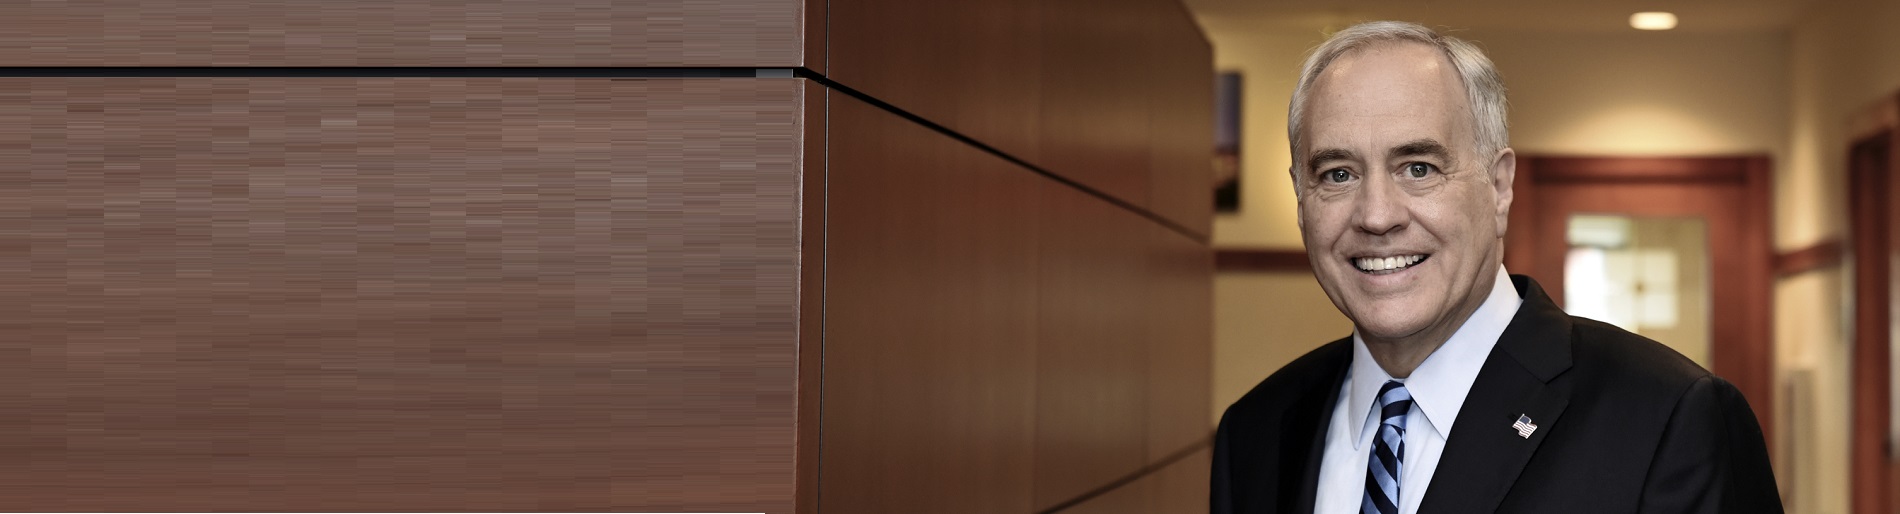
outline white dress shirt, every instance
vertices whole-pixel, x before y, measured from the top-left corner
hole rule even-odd
[[[1352,361],[1334,409],[1326,437],[1315,505],[1315,514],[1355,514],[1361,511],[1372,442],[1379,420],[1374,411],[1378,391],[1389,379],[1402,382],[1415,403],[1406,418],[1398,505],[1400,514],[1415,514],[1432,479],[1446,441],[1468,393],[1486,359],[1523,301],[1501,265],[1489,296],[1463,325],[1405,379],[1394,379],[1371,358],[1365,342],[1355,330]]]

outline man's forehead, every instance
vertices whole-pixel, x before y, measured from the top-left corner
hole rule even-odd
[[[1453,70],[1448,57],[1438,47],[1415,41],[1376,41],[1343,53],[1334,58],[1317,79],[1323,81],[1343,75],[1362,73],[1415,73],[1428,75]]]
[[[1303,113],[1308,130],[1307,153],[1316,151],[1319,146],[1337,147],[1345,144],[1378,146],[1358,150],[1383,154],[1386,150],[1423,138],[1433,138],[1450,143],[1465,143],[1466,137],[1451,137],[1470,125],[1468,103],[1460,80],[1443,53],[1431,46],[1412,42],[1379,43],[1347,53],[1329,65],[1314,84],[1308,106]]]

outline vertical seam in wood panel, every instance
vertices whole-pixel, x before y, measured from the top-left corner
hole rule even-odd
[[[829,0],[806,0],[809,1],[821,1],[826,5],[825,12],[825,18],[824,60],[824,69],[828,71],[832,69],[831,50],[831,35],[830,31],[831,25],[831,10],[829,6]],[[829,112],[829,94],[827,94],[826,107]],[[827,129],[830,128],[827,121]]]
[[[825,214],[821,227],[823,235],[821,239],[823,247],[820,269],[821,280],[819,293],[821,314],[820,323],[819,360],[819,391],[818,409],[820,413],[819,426],[820,441],[818,452],[819,463],[817,467],[820,471],[815,480],[815,496],[813,504],[818,506],[817,510],[822,512],[822,493],[824,444],[822,435],[824,430],[823,413],[825,353],[826,347],[825,341],[828,323],[828,312],[825,308],[829,290],[825,285],[829,277],[829,211],[831,196],[829,188],[830,183],[829,176],[831,140],[831,96],[829,88],[824,88],[822,104],[824,112],[824,142],[823,151],[824,165],[821,170],[824,175],[824,183],[822,187],[825,193],[822,208]],[[822,88],[825,86],[814,82],[807,82]]]

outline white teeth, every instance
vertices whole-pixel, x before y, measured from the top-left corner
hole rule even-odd
[[[1406,268],[1424,259],[1426,255],[1411,255],[1380,258],[1370,257],[1354,259],[1354,263],[1360,270],[1369,272],[1395,270]]]

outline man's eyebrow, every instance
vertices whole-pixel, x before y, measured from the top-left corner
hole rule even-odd
[[[1319,166],[1328,161],[1343,160],[1356,160],[1356,156],[1351,151],[1342,149],[1325,149],[1314,154],[1310,157],[1306,167],[1309,173],[1318,171]]]
[[[1402,157],[1419,156],[1434,156],[1444,160],[1450,160],[1451,154],[1448,148],[1443,144],[1433,139],[1428,138],[1411,141],[1393,148],[1388,154],[1388,158],[1395,159]]]

